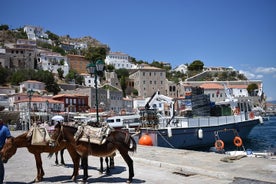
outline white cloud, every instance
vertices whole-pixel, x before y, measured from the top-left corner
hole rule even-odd
[[[276,68],[274,67],[259,67],[255,69],[255,71],[256,73],[269,74],[275,73],[276,75]]]
[[[258,74],[258,75],[255,74],[248,71],[239,70],[241,71],[238,71],[242,74],[243,74],[249,79],[259,79],[263,78],[263,75]]]

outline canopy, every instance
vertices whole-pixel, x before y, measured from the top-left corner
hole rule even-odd
[[[64,117],[60,115],[56,115],[52,117],[52,120],[55,121],[64,121]]]

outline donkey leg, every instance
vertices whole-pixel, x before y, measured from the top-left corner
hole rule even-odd
[[[58,157],[58,152],[55,152],[55,158],[56,156],[55,164],[58,165],[59,164]]]
[[[62,149],[61,151],[60,149],[61,162],[62,165],[65,165],[64,158],[63,154],[64,156],[64,150],[66,149]]]
[[[129,155],[128,156],[128,152],[120,152],[120,153],[127,164],[129,168],[129,177],[127,181],[127,183],[131,183],[133,179],[134,175],[133,162],[133,161]]]
[[[99,171],[102,175],[103,171],[103,157],[100,157],[100,169]]]
[[[42,166],[42,162],[41,155],[39,152],[38,154],[34,154],[36,162],[37,171],[37,175],[34,181],[37,182],[43,181],[42,180],[44,175],[44,171]]]
[[[68,147],[67,149],[69,153],[69,155],[70,155],[73,162],[74,167],[73,172],[72,176],[71,174],[71,179],[74,181],[76,181],[78,174],[79,176],[79,171],[80,157],[78,153],[77,153],[73,147]]]
[[[106,173],[109,174],[110,172],[109,161],[109,157],[105,157],[106,167]]]
[[[86,182],[88,178],[88,156],[83,156],[81,159],[83,171],[83,181]]]
[[[110,156],[110,167],[111,169],[115,168],[114,157],[115,156]]]

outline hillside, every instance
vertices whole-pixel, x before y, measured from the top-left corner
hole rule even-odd
[[[61,42],[68,43],[87,43],[87,45],[91,47],[95,47],[99,46],[108,47],[107,45],[102,43],[96,39],[91,37],[92,36],[86,36],[79,38],[71,38],[71,37],[67,35],[65,36],[60,36],[59,38]]]

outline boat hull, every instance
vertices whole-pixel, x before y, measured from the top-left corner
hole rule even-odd
[[[214,146],[215,140],[220,139],[224,141],[224,143],[228,143],[233,145],[233,140],[236,134],[242,138],[242,139],[246,139],[253,127],[261,123],[259,119],[250,120],[222,125],[214,126],[190,127],[181,127],[159,128],[157,129],[141,128],[141,137],[145,134],[149,134],[155,146],[184,149],[190,149],[210,146],[210,147]]]

